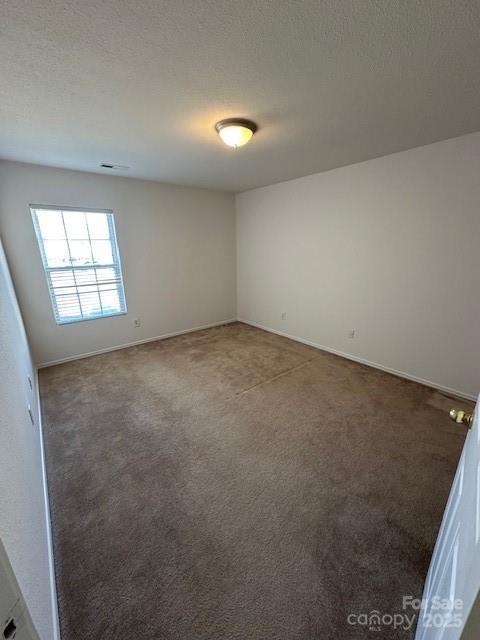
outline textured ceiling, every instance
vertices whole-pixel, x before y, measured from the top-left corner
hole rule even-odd
[[[239,191],[337,167],[480,129],[480,2],[473,0],[162,0],[0,0],[0,157],[15,160],[107,173],[97,167],[102,161],[131,166],[125,175],[233,191]],[[249,146],[234,151],[222,145],[213,128],[216,121],[229,116],[251,117],[260,127]]]

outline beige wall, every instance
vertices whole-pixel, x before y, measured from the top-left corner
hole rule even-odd
[[[56,640],[56,603],[53,598],[53,569],[50,565],[50,543],[44,481],[42,444],[39,423],[39,409],[37,399],[36,379],[21,318],[1,244],[0,245],[0,486],[0,536],[38,632],[43,640]],[[35,421],[32,425],[28,412],[29,404]],[[28,381],[29,376],[32,382],[32,389]]]
[[[235,221],[233,195],[204,190],[180,187],[114,176],[106,176],[0,161],[0,228],[31,344],[35,363],[41,364],[97,350],[232,319],[236,316],[235,275]],[[128,315],[106,318],[59,326],[55,323],[29,209],[29,203],[113,209],[123,271]],[[134,328],[134,318],[141,319],[141,328]]]
[[[323,173],[239,194],[236,199],[237,231],[238,317],[472,396],[480,391],[480,134],[466,136]],[[357,331],[354,339],[347,338],[350,329]]]

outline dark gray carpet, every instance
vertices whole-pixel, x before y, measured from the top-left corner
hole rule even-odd
[[[448,420],[447,411],[453,401],[425,387],[238,323],[48,368],[40,372],[62,636],[63,640],[116,640],[130,638],[164,640],[292,640],[379,638],[409,638],[412,632],[384,627],[380,633],[347,622],[348,614],[402,612],[402,595],[420,596],[430,556],[466,431]]]

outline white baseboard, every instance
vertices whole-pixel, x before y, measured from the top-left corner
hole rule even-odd
[[[60,359],[38,364],[36,365],[38,369],[44,368],[92,356],[110,352],[134,346],[165,339],[202,330],[236,322],[237,318],[233,318],[216,322],[179,331],[139,340],[93,351],[75,355]]]
[[[35,390],[38,413],[38,420],[40,449],[42,472],[43,492],[46,518],[46,525],[48,552],[48,558],[50,589],[51,605],[53,629],[53,636],[52,640],[60,640],[60,631],[58,605],[56,583],[52,535],[50,510],[46,464],[42,416],[39,391],[38,374],[38,367],[35,370]]]
[[[321,350],[380,370],[391,374],[438,390],[445,393],[467,399],[476,402],[477,397],[471,394],[436,383],[386,366],[375,363],[360,357],[356,356],[298,337],[260,324],[243,318],[238,317],[238,321],[255,327],[271,333],[276,334]]]

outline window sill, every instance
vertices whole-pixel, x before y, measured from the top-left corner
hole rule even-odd
[[[80,323],[82,322],[86,322],[105,319],[126,315],[128,311],[120,311],[122,312],[111,313],[113,314],[95,316],[84,318],[75,319],[62,321],[61,322],[55,321],[57,326],[61,326]]]

